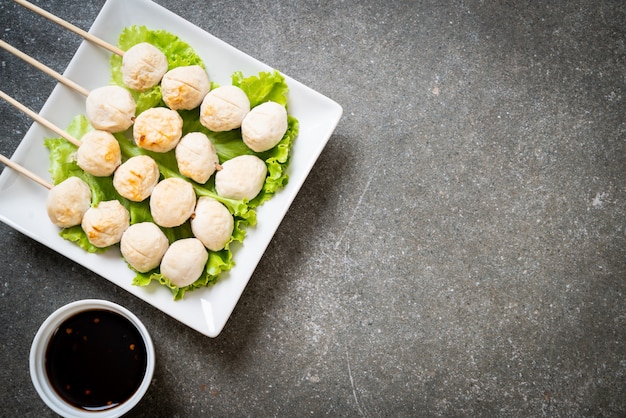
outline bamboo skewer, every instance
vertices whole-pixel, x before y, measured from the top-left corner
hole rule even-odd
[[[0,155],[0,161],[8,167],[25,176],[36,182],[49,190],[53,188],[53,185],[37,175],[23,167],[1,154]]]
[[[0,47],[8,51],[47,74],[51,76],[68,87],[76,91],[86,97],[89,95],[89,91],[72,81],[40,62],[0,39]]]
[[[119,56],[123,56],[124,51],[104,41],[68,22],[52,14],[25,0],[13,0],[17,3],[23,6],[69,30],[79,35],[85,39],[98,45]]]
[[[25,113],[37,122],[64,138],[76,146],[80,148],[81,142],[80,141],[65,131],[61,129],[27,107],[23,105],[2,91],[0,89],[0,97],[14,106],[20,110]]]

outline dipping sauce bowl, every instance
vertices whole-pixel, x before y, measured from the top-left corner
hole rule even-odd
[[[133,408],[143,397],[150,385],[154,371],[155,363],[154,346],[147,330],[138,318],[126,308],[106,300],[88,299],[70,303],[53,312],[40,327],[32,343],[29,360],[31,379],[39,395],[49,408],[64,417],[112,418],[122,416]]]

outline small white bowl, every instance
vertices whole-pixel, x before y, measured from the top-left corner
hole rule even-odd
[[[155,365],[155,355],[153,343],[147,330],[140,320],[126,308],[109,301],[93,299],[88,299],[70,303],[58,309],[47,318],[41,326],[36,334],[31,347],[29,363],[31,379],[39,395],[49,408],[61,416],[69,418],[110,418],[119,417],[130,411],[141,399],[145,394],[150,385],[153,376]],[[131,322],[136,328],[142,337],[146,348],[146,369],[143,379],[138,388],[128,400],[113,408],[97,411],[84,410],[74,406],[62,399],[52,387],[46,372],[45,359],[47,347],[56,330],[67,319],[81,312],[92,310],[107,310],[119,314]]]

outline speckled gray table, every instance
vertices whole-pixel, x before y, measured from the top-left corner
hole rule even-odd
[[[148,395],[130,415],[157,417],[234,416],[626,416],[626,105],[626,7],[622,1],[520,2],[361,1],[225,2],[157,0],[162,5],[227,42],[341,103],[345,115],[280,227],[223,332],[215,340],[202,336],[114,285],[3,224],[0,228],[0,387],[0,417],[37,417],[53,415],[38,397],[28,377],[28,353],[34,333],[50,312],[70,301],[96,296],[127,306],[145,322],[155,341],[158,365]],[[62,72],[81,40],[7,0],[0,2],[1,38]],[[55,82],[3,51],[0,69],[1,88],[35,110],[42,107]],[[35,3],[87,30],[104,1],[40,1]],[[31,122],[8,105],[0,103],[0,115],[4,124],[0,152],[11,155]]]

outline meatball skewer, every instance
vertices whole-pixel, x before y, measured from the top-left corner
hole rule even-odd
[[[90,123],[95,129],[107,131],[114,133],[127,130],[134,122],[136,110],[136,104],[133,97],[127,90],[122,87],[114,85],[103,86],[90,91],[81,86],[47,66],[3,41],[0,41],[0,47],[12,53],[33,66],[56,79],[58,81],[82,95],[86,97],[86,115]]]
[[[134,90],[141,91],[147,90],[158,84],[168,69],[168,62],[166,57],[159,49],[148,43],[141,43],[134,46],[127,51],[122,50],[95,36],[25,0],[14,0],[19,4],[44,17],[77,34],[87,40],[97,45],[106,49],[114,54],[122,57],[122,74],[124,82],[128,87]]]
[[[0,162],[35,181],[49,190],[46,205],[48,215],[51,221],[56,225],[63,228],[80,225],[87,236],[90,243],[96,247],[103,248],[119,243],[123,234],[130,225],[130,214],[117,200],[107,201],[102,201],[95,207],[91,207],[91,191],[88,185],[81,179],[73,176],[54,186],[35,174],[0,154]]]
[[[91,205],[91,191],[88,185],[82,180],[77,177],[70,177],[55,186],[15,162],[0,154],[0,161],[8,167],[34,181],[49,190],[46,201],[46,205],[48,216],[55,225],[62,228],[66,228],[81,224],[85,213],[88,211]]]
[[[49,121],[0,90],[0,97],[26,114],[43,126],[51,130],[71,143],[78,147],[77,158],[78,165],[85,171],[95,176],[107,176],[112,174],[121,163],[121,151],[118,143],[111,133],[104,131],[91,131],[83,136],[83,142],[77,139],[67,132],[61,129]]]
[[[96,247],[103,248],[119,243],[124,233],[130,225],[130,214],[117,200],[102,201],[95,207],[91,207],[91,191],[89,187],[83,180],[73,176],[54,186],[23,167],[0,154],[0,162],[35,181],[49,190],[46,202],[47,212],[50,219],[55,225],[64,228],[80,225],[87,236],[90,243]]]

